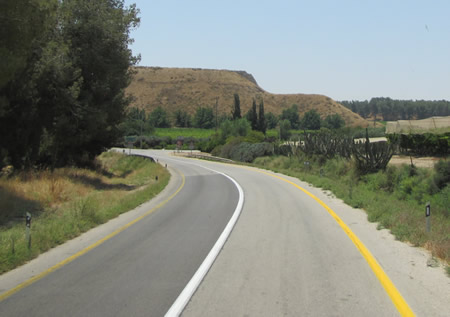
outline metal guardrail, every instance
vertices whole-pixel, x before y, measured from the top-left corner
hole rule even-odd
[[[196,158],[200,159],[216,161],[220,162],[229,163],[236,163],[232,160],[214,156],[201,154],[193,153],[186,153],[185,157]]]

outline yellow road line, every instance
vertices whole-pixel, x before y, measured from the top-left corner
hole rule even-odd
[[[401,316],[415,316],[412,310],[395,286],[376,260],[371,253],[359,239],[351,230],[340,218],[333,210],[317,197],[305,189],[291,181],[280,176],[259,170],[251,167],[239,165],[234,166],[255,171],[272,177],[277,178],[294,186],[302,191],[321,205],[335,220],[349,237],[363,256],[378,279],[399,312]],[[214,163],[230,166],[230,164],[219,162]]]
[[[17,292],[26,287],[41,279],[52,272],[58,269],[71,262],[77,258],[83,255],[120,233],[149,215],[155,211],[163,206],[177,195],[185,185],[185,177],[182,173],[178,171],[182,178],[182,182],[178,189],[169,197],[165,200],[149,211],[113,232],[82,250],[71,256],[51,267],[45,271],[33,277],[13,288],[1,294],[0,295],[0,302]]]
[[[392,301],[399,312],[401,316],[415,316],[412,310],[378,262],[376,260],[371,253],[359,239],[351,230],[340,218],[333,210],[317,197],[305,189],[291,181],[280,176],[256,169],[251,167],[240,165],[234,165],[238,167],[254,171],[279,179],[292,185],[299,189],[316,201],[332,216],[351,240],[363,256],[378,279]],[[230,164],[219,162],[214,163],[230,166]]]
[[[335,212],[317,197],[308,191],[291,181],[277,175],[276,175],[262,171],[256,170],[258,172],[277,178],[294,186],[299,189],[319,203],[336,221],[349,237],[366,260],[376,276],[382,285],[394,304],[401,315],[402,316],[415,316],[413,312],[409,306],[395,286],[370,252],[354,233],[351,230],[340,218]]]

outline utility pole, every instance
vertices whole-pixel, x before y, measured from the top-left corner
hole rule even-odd
[[[142,149],[142,141],[143,127],[145,115],[145,109],[143,105],[142,110],[142,112],[138,114],[140,118],[139,118],[141,122],[140,123],[140,149]]]
[[[216,97],[215,110],[215,130],[217,134],[218,122],[218,101],[219,97]]]

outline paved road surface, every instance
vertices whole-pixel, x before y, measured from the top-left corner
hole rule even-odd
[[[171,200],[165,206],[86,254],[13,295],[0,303],[0,316],[163,316],[185,286],[204,259],[228,222],[235,209],[238,199],[238,192],[233,183],[223,176],[193,165],[177,165],[176,169],[185,175],[185,184],[182,190]],[[181,177],[175,175],[177,181],[181,183]]]
[[[241,216],[223,249],[184,311],[182,316],[398,316],[399,312],[360,252],[332,216],[314,200],[294,185],[299,185],[313,193],[333,209],[370,250],[417,316],[450,316],[450,283],[440,269],[427,268],[427,253],[398,242],[385,230],[376,230],[376,224],[369,224],[364,213],[349,207],[320,190],[292,178],[283,176],[284,180],[255,169],[210,162],[173,157],[169,151],[136,151],[149,154],[178,169],[187,176],[185,188],[162,209],[91,252],[0,303],[0,315],[22,316],[27,310],[39,315],[162,316],[192,275],[233,212],[237,199],[236,189],[226,178],[199,167],[204,166],[227,174],[237,180],[244,189],[245,201]]]

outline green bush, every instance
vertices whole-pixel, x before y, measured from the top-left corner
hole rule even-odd
[[[273,145],[269,143],[253,143],[243,142],[243,137],[236,137],[229,140],[225,145],[218,148],[213,151],[216,155],[220,149],[220,154],[219,156],[230,159],[243,162],[252,162],[255,158],[268,155],[273,155]]]
[[[253,143],[259,143],[263,142],[265,138],[263,133],[259,131],[253,130],[252,130],[243,138],[244,142]]]
[[[255,158],[273,154],[273,146],[268,143],[251,143],[243,142],[234,148],[231,159],[246,162],[252,162]]]
[[[450,142],[450,133],[440,134],[425,133],[423,134],[411,134],[407,135],[403,134],[399,135],[388,135],[388,139],[389,139],[391,143],[395,143],[399,146],[401,151],[408,152],[420,155],[442,155],[444,156],[449,154]]]
[[[435,172],[435,174],[433,178],[434,183],[437,187],[440,190],[447,186],[449,184],[450,180],[450,160],[444,161],[445,160],[440,160],[439,162],[435,164],[434,168]]]

